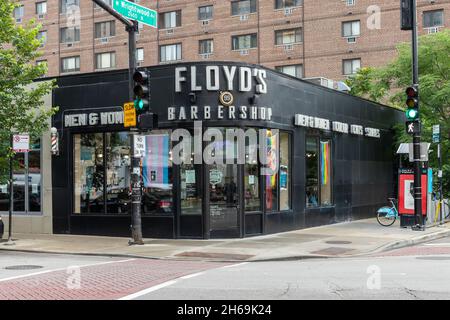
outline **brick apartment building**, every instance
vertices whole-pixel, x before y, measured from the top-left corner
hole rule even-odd
[[[259,64],[299,77],[323,77],[336,80],[342,80],[360,67],[385,65],[396,56],[396,44],[410,40],[410,32],[400,30],[400,4],[398,0],[239,0],[136,0],[139,4],[157,10],[159,14],[159,30],[141,25],[137,42],[139,66],[148,66],[183,61],[240,61]],[[22,7],[16,9],[14,15],[18,24],[33,18],[43,25],[40,36],[46,38],[42,48],[43,54],[37,63],[44,62],[48,64],[48,76],[128,68],[127,34],[122,24],[114,19],[90,0],[22,0]],[[450,0],[418,0],[420,34],[433,33],[450,26]],[[112,0],[103,0],[110,4]]]

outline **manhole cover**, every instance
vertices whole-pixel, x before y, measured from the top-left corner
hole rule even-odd
[[[5,269],[10,270],[30,270],[43,268],[43,266],[33,265],[15,265],[13,266],[9,266],[5,267]]]
[[[416,257],[416,259],[423,260],[450,260],[450,257],[444,256],[440,257],[437,256],[433,257]]]
[[[327,244],[343,245],[347,244],[351,244],[353,242],[349,241],[326,241]]]

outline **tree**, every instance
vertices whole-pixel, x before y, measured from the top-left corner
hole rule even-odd
[[[22,26],[16,25],[13,15],[14,8],[19,7],[19,4],[11,0],[1,0],[0,5],[0,184],[4,184],[8,178],[9,172],[9,161],[14,155],[10,147],[10,134],[14,132],[30,134],[31,138],[39,138],[48,127],[48,119],[58,109],[44,106],[43,98],[55,87],[55,81],[34,82],[34,80],[44,75],[47,68],[45,64],[35,64],[35,60],[41,55],[38,51],[42,40],[37,39],[38,33],[41,27],[32,20]]]
[[[420,36],[419,41],[419,97],[420,117],[423,125],[422,132],[422,141],[431,143],[432,131],[432,125],[441,124],[441,146],[443,165],[443,175],[444,193],[448,198],[450,187],[450,160],[449,156],[450,122],[450,29],[435,34]],[[398,57],[385,67],[377,68],[361,68],[357,74],[347,80],[347,84],[351,89],[350,94],[363,97],[401,109],[405,109],[405,89],[412,84],[412,69],[411,46],[408,42],[398,46]],[[405,133],[405,123],[401,123],[396,126],[396,143],[411,142],[411,137]],[[436,170],[438,166],[437,159],[437,146],[432,144],[429,165]]]

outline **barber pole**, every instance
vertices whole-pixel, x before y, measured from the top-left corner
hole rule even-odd
[[[58,136],[58,132],[56,128],[52,127],[51,130],[51,151],[52,155],[59,155],[59,149]]]

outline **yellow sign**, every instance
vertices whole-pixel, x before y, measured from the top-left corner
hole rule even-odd
[[[136,127],[136,111],[134,107],[134,102],[124,103],[124,127]]]

